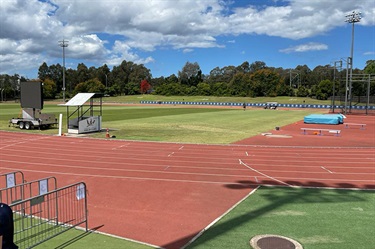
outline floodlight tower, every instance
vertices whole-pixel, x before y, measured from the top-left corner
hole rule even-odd
[[[346,15],[346,22],[351,23],[352,25],[352,32],[351,51],[350,56],[348,61],[350,73],[349,78],[349,110],[351,110],[352,91],[352,80],[353,62],[353,56],[354,38],[354,25],[356,22],[360,22],[361,16],[361,12],[358,12],[354,11],[350,14]]]
[[[65,48],[68,47],[68,41],[67,41],[63,39],[62,41],[59,41],[59,46],[62,47],[63,51],[63,89],[62,87],[63,93],[63,101],[65,104],[65,93],[66,89],[65,82]]]

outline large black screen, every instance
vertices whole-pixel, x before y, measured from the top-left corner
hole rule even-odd
[[[42,83],[40,82],[21,82],[21,107],[24,108],[28,108],[43,109],[43,92]]]

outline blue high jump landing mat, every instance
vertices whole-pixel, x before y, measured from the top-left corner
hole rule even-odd
[[[304,123],[311,124],[343,124],[345,116],[341,114],[310,114],[312,115],[305,116],[304,119]]]

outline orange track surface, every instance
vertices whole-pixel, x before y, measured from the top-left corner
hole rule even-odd
[[[343,124],[326,128],[341,129],[341,134],[337,138],[334,134],[314,135],[303,135],[300,127],[320,127],[328,125],[308,125],[300,122],[269,132],[278,135],[287,135],[292,138],[264,136],[260,135],[229,145],[204,145],[168,143],[143,142],[35,135],[13,132],[0,132],[0,174],[17,170],[24,172],[27,181],[52,176],[57,177],[59,187],[80,181],[86,182],[88,190],[89,216],[89,227],[103,226],[100,231],[167,248],[179,248],[184,245],[205,227],[247,195],[259,184],[267,184],[289,186],[301,186],[375,189],[375,116],[349,116],[345,122],[352,123],[367,123],[366,129],[362,130],[358,127],[345,128]]]

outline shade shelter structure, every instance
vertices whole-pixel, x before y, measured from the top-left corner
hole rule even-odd
[[[66,103],[61,105],[67,107],[67,123],[68,133],[75,134],[80,134],[85,133],[96,132],[101,131],[102,123],[102,94],[96,93],[79,93],[76,95]]]

